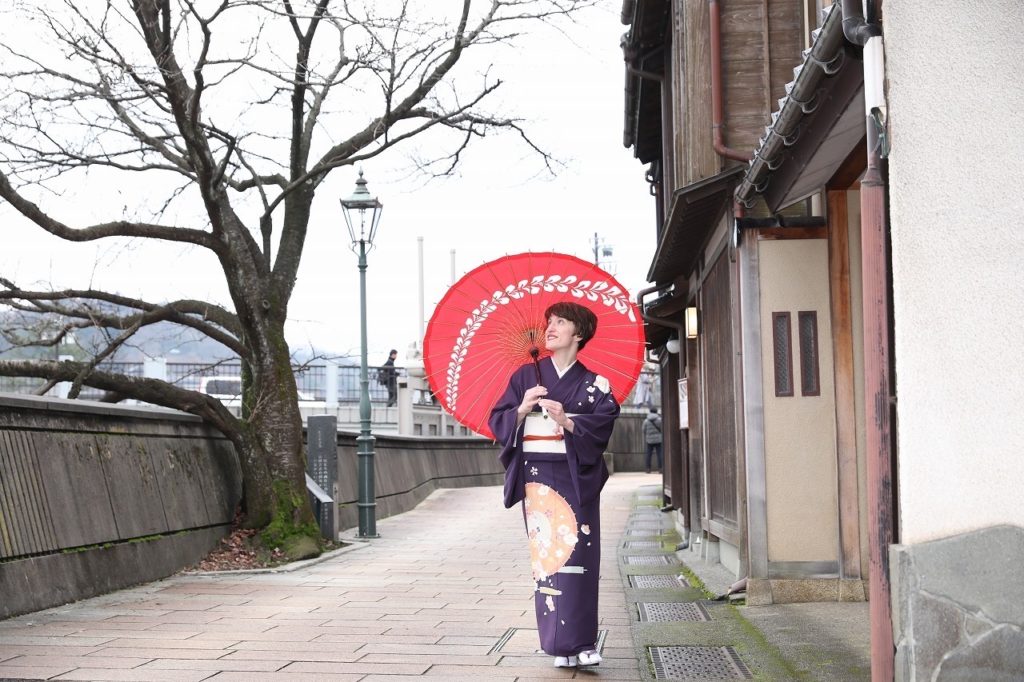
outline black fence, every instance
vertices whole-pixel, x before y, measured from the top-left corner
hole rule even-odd
[[[216,363],[186,363],[166,362],[165,367],[165,381],[192,390],[199,390],[204,378],[221,377],[238,377],[241,373],[241,364],[235,360]],[[301,401],[326,401],[327,377],[328,366],[323,364],[293,365],[293,371]],[[337,402],[342,403],[358,403],[360,397],[359,366],[335,366],[337,373]],[[0,377],[0,392],[19,393],[35,393],[45,385],[46,381],[41,379],[18,377]],[[99,364],[98,370],[133,376],[143,376],[144,363],[113,362]],[[371,402],[387,402],[388,396],[387,387],[376,380],[379,367],[368,367],[369,393]],[[79,397],[83,399],[98,399],[103,395],[103,391],[84,386]],[[406,376],[406,368],[396,367],[397,377]]]
[[[217,363],[196,363],[166,362],[164,368],[166,381],[190,390],[200,390],[204,378],[223,377],[240,377],[241,365],[236,359]],[[292,366],[301,401],[327,401],[327,364],[304,364]],[[358,403],[360,397],[359,366],[335,366],[337,373],[337,403]],[[624,403],[628,405],[657,406],[660,402],[659,376],[645,369],[637,386]],[[46,384],[45,380],[25,377],[0,377],[0,392],[34,394]],[[386,403],[388,399],[387,387],[377,380],[379,366],[370,366],[368,372],[370,401],[374,403]],[[143,376],[144,363],[112,362],[99,364],[98,370],[133,376]],[[99,399],[104,392],[84,386],[79,397],[83,399]],[[413,398],[424,404],[431,402],[427,394]],[[396,367],[397,377],[406,376],[406,368]]]

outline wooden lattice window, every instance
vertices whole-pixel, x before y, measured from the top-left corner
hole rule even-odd
[[[821,395],[818,342],[818,324],[816,311],[799,311],[798,316],[798,329],[801,381],[801,396],[817,396]]]
[[[775,384],[775,396],[780,397],[790,397],[794,395],[794,387],[791,330],[791,314],[787,312],[772,312],[773,359]]]

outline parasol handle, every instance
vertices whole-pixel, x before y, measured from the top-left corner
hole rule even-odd
[[[533,360],[535,368],[538,386],[543,386],[541,374],[541,370],[539,364],[539,350],[536,346],[530,348],[529,352]],[[549,417],[547,411],[542,405],[541,410],[545,419]]]
[[[529,352],[533,360],[535,368],[537,380],[537,385],[541,386],[543,385],[541,376],[541,372],[539,364],[539,349],[536,347],[531,347]]]

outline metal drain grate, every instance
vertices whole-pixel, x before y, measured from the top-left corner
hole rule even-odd
[[[624,547],[629,548],[636,548],[657,549],[661,548],[661,543],[656,541],[628,541],[624,543]]]
[[[630,575],[629,580],[632,587],[642,589],[648,589],[669,588],[671,589],[683,587],[683,584],[678,577],[670,575]]]
[[[624,557],[625,563],[633,565],[665,565],[678,563],[678,560],[673,557],[670,557],[662,555],[655,555],[653,556],[628,556]]]
[[[732,647],[694,647],[679,646],[675,647],[651,647],[649,651],[655,672],[655,679],[696,680],[751,679],[752,674]]]
[[[634,536],[632,535],[644,536],[661,535],[656,529],[634,529],[627,529],[625,532],[626,535]]]
[[[705,606],[699,602],[662,602],[648,603],[638,602],[637,606],[640,622],[702,622],[711,621],[710,616]]]

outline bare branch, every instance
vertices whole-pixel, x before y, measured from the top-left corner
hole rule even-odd
[[[225,433],[238,433],[239,421],[215,398],[156,379],[130,376],[89,368],[86,363],[68,361],[0,360],[0,376],[35,377],[57,382],[72,382],[82,375],[82,384],[152,404],[188,412],[200,416]]]
[[[107,345],[104,349],[89,361],[78,374],[73,381],[67,396],[70,399],[76,399],[80,394],[82,383],[86,376],[96,368],[102,360],[114,353],[119,347],[139,330],[142,325],[141,319],[137,319],[135,323]]]
[[[118,221],[75,229],[47,215],[34,203],[21,196],[11,185],[6,175],[0,171],[0,197],[5,199],[24,216],[48,232],[65,240],[76,242],[89,241],[109,237],[144,237],[176,242],[190,243],[218,252],[221,248],[208,233],[193,229],[132,222]]]
[[[218,306],[202,301],[187,299],[170,302],[162,305],[96,290],[29,291],[21,289],[8,280],[0,277],[0,300],[16,308],[21,301],[31,303],[31,310],[38,312],[51,312],[75,319],[88,320],[91,324],[82,326],[100,326],[119,329],[128,329],[137,323],[144,326],[166,321],[194,329],[217,341],[242,357],[248,357],[249,352],[240,341],[242,330],[237,316]],[[110,304],[122,310],[127,309],[139,312],[127,314],[116,312],[104,312],[92,307],[84,306],[79,302],[92,300]],[[46,302],[69,302],[74,304],[69,306],[46,305]],[[52,342],[59,343],[60,337]]]

